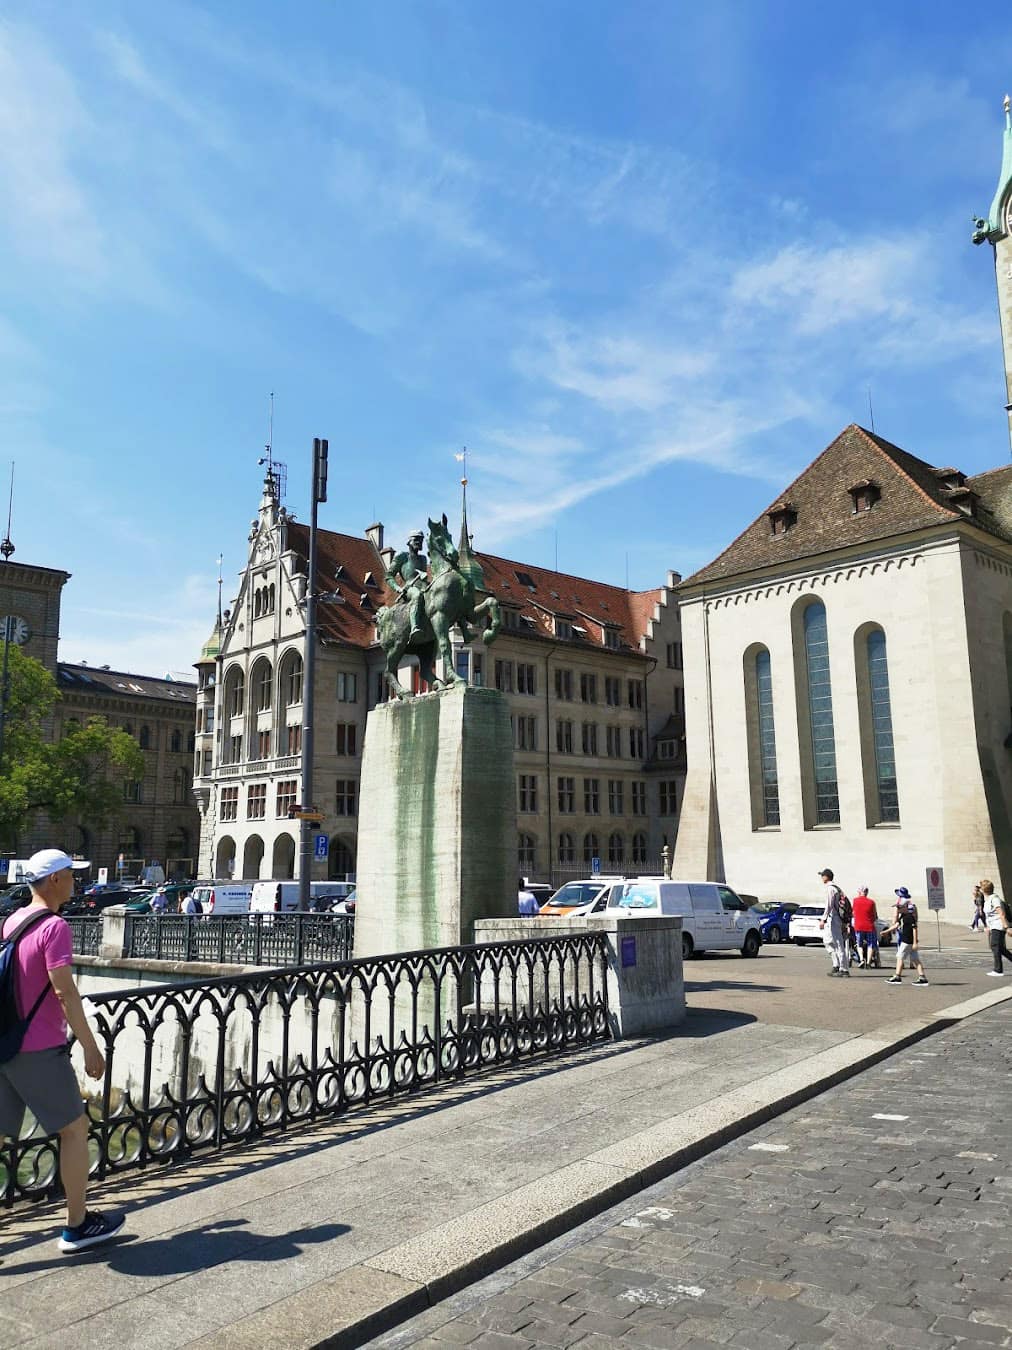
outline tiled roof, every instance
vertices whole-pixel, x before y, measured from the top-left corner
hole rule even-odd
[[[966,522],[1007,541],[1012,541],[1012,466],[965,479],[955,470],[941,471],[865,429],[851,423],[775,500],[772,504],[715,559],[681,584],[685,587],[763,569],[937,525]],[[881,494],[870,510],[854,511],[849,490],[866,482],[874,484]],[[784,533],[773,534],[769,514],[788,504],[797,518]],[[957,504],[968,499],[965,488],[977,497],[973,518]]]
[[[602,649],[606,627],[618,633],[618,650],[636,651],[662,593],[660,589],[637,592],[476,551],[489,593],[521,614],[520,627],[510,635],[556,641],[552,616],[565,615],[574,626],[573,648],[586,645]],[[344,603],[319,602],[318,624],[321,637],[359,647],[369,647],[375,642],[374,625],[376,609],[395,598],[383,583],[385,564],[368,539],[322,530],[318,531],[318,570],[320,591],[337,591]],[[304,559],[308,551],[308,526],[294,523],[288,525],[288,545]]]
[[[99,667],[72,664],[60,662],[57,668],[57,679],[60,687],[69,691],[102,695],[156,699],[194,705],[196,701],[197,683],[144,676],[131,673],[114,671]]]

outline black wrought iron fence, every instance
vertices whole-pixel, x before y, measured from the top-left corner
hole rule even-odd
[[[267,1133],[337,1115],[381,1099],[396,1098],[503,1065],[589,1044],[610,1037],[606,985],[608,943],[603,933],[449,948],[97,994],[89,997],[107,1069],[100,1094],[89,1103],[92,1173],[99,1177],[258,1140]],[[31,1136],[0,1148],[0,1194],[4,1203],[50,1197],[58,1191],[58,1140]]]
[[[98,955],[100,951],[102,932],[102,915],[77,915],[66,917],[72,933],[73,951],[79,955]]]
[[[247,914],[231,916],[129,915],[124,955],[159,960],[210,962],[276,966],[295,966],[349,960],[353,952],[354,917],[350,915],[293,913],[285,914]]]

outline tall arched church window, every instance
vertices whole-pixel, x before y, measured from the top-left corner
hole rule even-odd
[[[867,634],[864,644],[864,655],[866,663],[868,695],[866,709],[872,752],[871,758],[874,780],[872,823],[898,823],[900,819],[891,711],[886,636],[882,629],[876,628]]]
[[[521,833],[518,837],[518,863],[520,868],[525,874],[534,869],[536,862],[536,842],[532,835]]]
[[[570,833],[564,832],[559,835],[558,844],[558,862],[563,865],[572,865],[575,861],[575,851],[573,837]]]
[[[840,814],[826,607],[818,600],[805,606],[802,616],[804,659],[804,691],[807,697],[807,718],[809,737],[811,779],[810,812],[806,812],[815,825],[840,824]]]
[[[780,814],[771,657],[768,648],[752,648],[746,650],[744,662],[748,756],[753,829],[780,827]]]

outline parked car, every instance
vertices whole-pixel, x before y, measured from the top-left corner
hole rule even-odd
[[[790,940],[799,945],[823,942],[824,932],[819,926],[825,907],[822,902],[799,905],[790,919],[789,928]],[[889,927],[888,921],[880,917],[877,924],[880,946],[890,946],[893,942],[893,934],[883,938],[882,933]]]
[[[293,912],[299,910],[300,882],[293,880],[279,881],[260,881],[252,884],[250,901],[248,906],[250,913],[270,913]],[[328,895],[335,899],[345,897],[355,889],[354,884],[349,882],[321,882],[310,882],[310,909],[315,897]]]
[[[81,896],[76,897],[63,907],[62,912],[65,916],[82,915],[95,915],[115,905],[124,905],[136,899],[139,893],[144,894],[146,888],[137,889],[133,887],[117,886],[107,886],[96,893],[92,887]]]
[[[621,887],[625,885],[626,878],[613,876],[605,877],[600,876],[590,879],[567,882],[541,906],[540,915],[557,917],[582,915],[603,912],[609,905],[617,902]]]
[[[200,912],[205,916],[239,915],[249,913],[251,897],[257,883],[245,882],[212,881],[195,883],[190,893],[200,906]]]
[[[744,957],[755,958],[761,948],[761,936],[756,917],[732,889],[720,883],[669,881],[664,879],[642,878],[626,884],[616,905],[609,906],[608,913],[624,917],[678,915],[683,919],[682,938],[683,959],[702,954],[707,950],[739,950]]]
[[[21,883],[14,886],[6,888],[0,893],[0,919],[3,919],[29,903],[31,899],[31,889],[27,884]]]
[[[768,900],[754,903],[751,907],[752,913],[756,916],[763,941],[775,944],[788,941],[790,937],[790,918],[798,908],[798,903]]]
[[[321,897],[321,900],[330,902],[323,906],[326,911],[335,914],[355,915],[357,900],[356,892],[354,889],[343,897],[335,897],[331,896]]]

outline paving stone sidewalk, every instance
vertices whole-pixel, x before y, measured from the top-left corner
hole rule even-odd
[[[1012,1178],[1007,1160],[1012,1104],[1012,1004],[1006,1003],[925,1041],[740,1139],[514,1266],[371,1343],[376,1348],[468,1346],[481,1350],[528,1350],[532,1347],[642,1347],[676,1350],[728,1345],[754,1350],[891,1346],[920,1350],[1012,1346],[1012,1278],[1010,1274]]]

